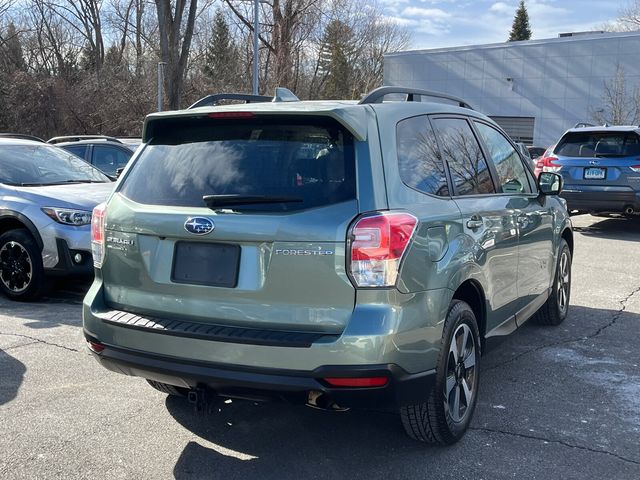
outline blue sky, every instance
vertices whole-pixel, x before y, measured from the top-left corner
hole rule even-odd
[[[410,48],[421,49],[502,42],[507,40],[514,15],[520,0],[381,0],[386,14],[399,24],[404,25],[413,32],[413,41]],[[557,37],[558,33],[566,32],[592,30],[607,22],[613,21],[618,15],[621,8],[630,2],[627,0],[527,0],[526,4],[534,39]]]

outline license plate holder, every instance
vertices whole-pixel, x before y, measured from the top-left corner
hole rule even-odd
[[[606,168],[596,167],[589,167],[584,169],[584,179],[590,180],[591,179],[606,179]]]
[[[219,287],[232,288],[237,286],[240,255],[240,246],[232,244],[179,241],[175,244],[173,260],[171,280],[175,283],[193,284]]]

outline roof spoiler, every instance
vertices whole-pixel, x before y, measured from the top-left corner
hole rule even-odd
[[[202,98],[187,108],[190,109],[207,106],[216,106],[222,101],[228,101],[226,100],[237,101],[248,103],[285,102],[292,102],[299,101],[299,98],[292,92],[288,89],[281,87],[276,87],[274,96],[270,96],[236,93],[221,93],[208,95]]]

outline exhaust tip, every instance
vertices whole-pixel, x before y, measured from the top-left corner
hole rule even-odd
[[[634,208],[632,206],[628,206],[624,208],[624,213],[628,215],[634,214]]]
[[[321,410],[330,411],[348,411],[350,408],[341,407],[337,404],[326,394],[322,392],[313,390],[308,392],[308,397],[307,401],[306,406],[317,409]]]

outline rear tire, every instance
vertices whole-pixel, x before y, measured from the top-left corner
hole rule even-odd
[[[404,406],[400,408],[401,419],[406,432],[412,438],[422,442],[449,445],[461,439],[469,426],[477,400],[479,381],[480,339],[475,314],[466,302],[454,299],[450,305],[444,327],[438,362],[435,385],[430,392],[425,392],[425,402]]]
[[[186,397],[188,393],[188,389],[171,385],[156,381],[147,379],[147,381],[151,387],[163,393],[173,396]]]
[[[571,263],[572,261],[571,252],[566,241],[562,239],[560,245],[554,280],[551,294],[543,306],[538,311],[534,317],[535,322],[541,325],[552,326],[560,325],[565,319],[568,313],[569,307],[571,284]]]
[[[25,229],[15,229],[6,232],[0,236],[0,290],[9,298],[20,301],[27,301],[36,299],[44,293],[45,287],[45,277],[41,253],[32,235]]]

